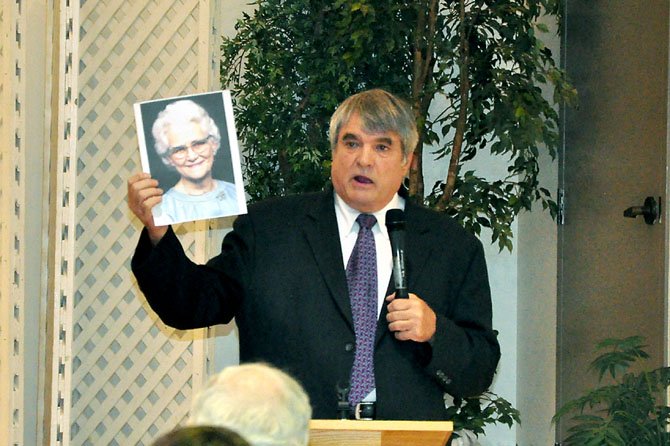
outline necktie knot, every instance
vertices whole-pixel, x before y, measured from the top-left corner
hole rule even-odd
[[[377,221],[374,215],[370,214],[363,214],[363,213],[358,216],[356,220],[361,228],[371,229],[375,224]]]

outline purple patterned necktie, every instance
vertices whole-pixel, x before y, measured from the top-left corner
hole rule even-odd
[[[360,227],[356,242],[346,268],[347,281],[352,310],[356,343],[355,354],[351,374],[349,400],[350,406],[355,406],[371,391],[375,388],[374,367],[373,361],[375,332],[377,323],[377,303],[378,297],[376,252],[374,236],[371,229],[376,224],[376,218],[369,214],[361,214],[356,218]]]

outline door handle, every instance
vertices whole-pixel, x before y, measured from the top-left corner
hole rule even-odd
[[[661,221],[661,199],[659,196],[658,201],[653,197],[650,196],[645,199],[643,206],[635,206],[627,208],[624,212],[624,217],[635,218],[640,215],[644,216],[645,224],[652,225]]]

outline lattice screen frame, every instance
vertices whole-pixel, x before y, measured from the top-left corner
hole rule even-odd
[[[132,102],[218,88],[218,32],[214,18],[218,17],[219,0],[128,1],[81,1],[76,3],[62,1],[58,106],[59,110],[56,173],[56,245],[53,305],[54,321],[50,445],[149,444],[160,432],[171,429],[185,417],[191,395],[198,390],[207,374],[209,343],[205,330],[180,332],[164,327],[149,310],[130,273],[129,260],[141,227],[126,207],[126,179],[140,169],[132,110]],[[186,249],[197,262],[208,258],[206,224],[202,222],[176,228]]]
[[[52,137],[52,143],[56,149],[53,177],[55,189],[51,195],[55,197],[52,209],[54,223],[49,232],[54,251],[52,262],[52,308],[51,387],[48,413],[50,424],[49,434],[45,437],[46,444],[61,445],[68,444],[69,433],[72,343],[71,339],[72,313],[72,297],[74,286],[73,268],[74,248],[74,239],[70,228],[74,227],[74,212],[75,178],[72,166],[76,159],[76,133],[72,129],[76,125],[77,107],[72,95],[77,92],[77,76],[74,74],[78,31],[78,21],[77,8],[68,1],[61,1],[58,6],[61,12],[57,25],[58,33],[58,63],[56,69],[56,81],[59,87],[55,91],[55,131]]]
[[[22,1],[17,0],[0,2],[0,64],[2,70],[0,74],[0,105],[2,109],[0,116],[0,402],[0,438],[7,439],[9,445],[23,445],[24,404],[22,371],[24,366],[23,345],[24,320],[23,309],[25,266],[23,249],[24,244],[25,186],[23,176],[25,161],[25,116],[24,109],[25,87],[24,71],[25,65],[25,52],[23,48],[23,34],[26,28]]]

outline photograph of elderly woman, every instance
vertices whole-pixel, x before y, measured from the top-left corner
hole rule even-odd
[[[153,208],[154,220],[157,225],[162,225],[241,214],[246,213],[246,206],[238,147],[232,110],[232,104],[229,90],[135,103],[135,115],[143,170],[159,181],[159,186],[164,192],[161,202]]]

